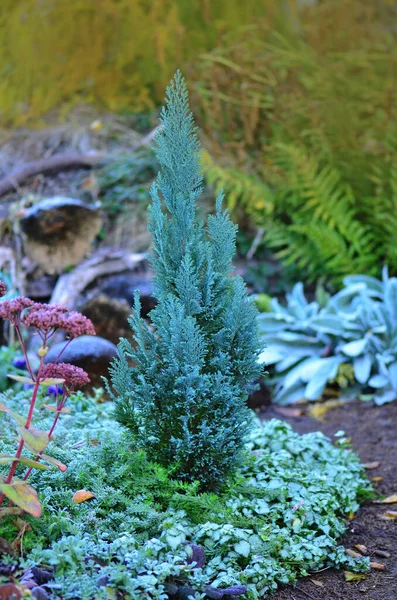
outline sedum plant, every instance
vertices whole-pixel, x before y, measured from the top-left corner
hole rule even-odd
[[[63,330],[70,340],[84,334],[96,334],[91,321],[86,317],[63,306],[42,304],[25,297],[19,297],[11,299],[4,299],[0,303],[0,318],[6,320],[14,327],[24,355],[24,365],[30,376],[9,375],[12,379],[22,382],[32,390],[27,415],[22,415],[0,401],[0,412],[7,413],[16,423],[17,435],[17,448],[14,454],[0,454],[0,466],[9,465],[7,474],[0,473],[0,517],[8,513],[15,513],[14,503],[19,509],[36,517],[41,517],[42,507],[35,490],[29,483],[29,477],[33,469],[46,470],[54,466],[63,472],[67,469],[66,465],[45,453],[61,414],[69,412],[65,405],[70,395],[79,387],[89,382],[88,374],[82,369],[71,364],[58,362],[69,341],[67,342],[54,363],[45,363],[45,357],[54,334],[58,330]],[[48,432],[36,427],[33,422],[40,386],[56,386],[55,403],[42,406],[54,415]],[[34,369],[32,362],[28,354],[22,333],[23,327],[33,328],[42,341],[38,351],[39,361],[38,368]],[[0,297],[5,297],[7,290],[5,284],[0,280]],[[8,507],[2,505],[6,500]]]
[[[117,357],[111,367],[111,387],[107,386],[115,402],[115,414],[118,421],[130,429],[137,447],[146,449],[151,458],[161,464],[172,468],[176,477],[187,481],[200,480],[201,489],[209,490],[218,488],[239,461],[251,420],[246,401],[252,383],[262,372],[257,360],[259,345],[256,322],[257,312],[253,303],[248,299],[243,279],[231,275],[235,243],[236,228],[222,209],[222,193],[217,198],[215,215],[209,216],[207,224],[200,222],[196,215],[196,202],[202,191],[202,177],[200,171],[200,148],[188,102],[187,90],[182,75],[178,72],[167,90],[166,105],[161,112],[161,128],[156,139],[156,153],[161,171],[151,189],[152,201],[149,212],[149,229],[153,236],[153,266],[157,305],[150,315],[150,325],[141,318],[138,294],[130,321],[133,332],[133,342],[121,338]]]
[[[388,276],[388,271],[385,266],[381,281],[365,275],[355,275],[344,278],[344,288],[326,301],[323,307],[317,300],[309,303],[303,294],[303,285],[299,282],[287,297],[287,305],[283,306],[276,300],[271,301],[271,312],[261,315],[259,319],[263,339],[267,346],[260,360],[274,366],[274,375],[269,382],[274,385],[274,400],[278,403],[287,404],[300,399],[315,400],[321,397],[328,382],[335,380],[344,364],[352,364],[354,379],[353,391],[369,392],[377,404],[389,402],[397,398],[397,278]]]

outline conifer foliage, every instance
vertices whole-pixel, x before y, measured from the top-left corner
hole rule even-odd
[[[155,293],[158,303],[150,315],[150,326],[141,318],[139,295],[135,297],[134,309],[130,321],[134,341],[120,340],[118,354],[110,369],[111,383],[109,390],[115,402],[115,415],[118,421],[131,430],[136,447],[145,448],[151,459],[171,468],[175,476],[188,481],[199,480],[201,490],[213,490],[218,488],[238,463],[244,446],[244,437],[250,428],[251,418],[246,402],[248,393],[261,370],[258,364],[259,346],[256,323],[256,309],[247,297],[244,282],[240,277],[232,275],[232,260],[235,250],[236,227],[222,208],[222,193],[216,201],[216,214],[208,216],[207,225],[199,221],[196,214],[196,202],[201,193],[200,147],[188,103],[188,95],[184,80],[178,70],[167,91],[166,104],[161,113],[161,128],[156,139],[156,151],[161,170],[151,190],[152,202],[149,211],[149,229],[153,237],[152,265],[155,276]]]

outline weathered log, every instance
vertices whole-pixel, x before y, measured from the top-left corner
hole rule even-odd
[[[96,251],[87,259],[80,264],[71,272],[60,276],[52,294],[50,303],[59,303],[71,309],[75,309],[78,304],[78,300],[87,288],[100,278],[109,275],[130,271],[138,272],[147,271],[145,254],[132,253],[121,249],[103,248]]]
[[[90,168],[104,159],[104,155],[96,152],[87,154],[76,153],[72,153],[60,155],[56,155],[27,163],[21,167],[16,169],[0,181],[0,197],[13,190],[18,190],[19,185],[29,178],[38,174],[75,168]]]
[[[45,173],[54,172],[75,168],[90,168],[103,161],[110,160],[110,155],[94,151],[86,154],[76,153],[59,154],[48,157],[27,163],[21,167],[17,168],[5,177],[0,180],[0,197],[14,190],[18,190],[19,185],[29,178],[36,175]],[[131,151],[134,151],[141,147],[149,145],[154,138],[159,128],[157,127],[150,132],[131,147]]]
[[[56,197],[38,202],[27,210],[21,220],[21,229],[23,242],[27,256],[39,265],[46,274],[53,274],[60,273],[67,267],[76,265],[85,257],[102,225],[102,218],[99,210],[72,198]]]

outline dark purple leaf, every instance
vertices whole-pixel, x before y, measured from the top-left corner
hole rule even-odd
[[[194,596],[195,595],[197,590],[194,589],[189,586],[180,586],[177,593],[176,598],[179,600],[189,600],[189,596]]]
[[[188,557],[187,563],[189,564],[196,563],[196,567],[199,568],[205,567],[204,566],[206,562],[206,558],[204,550],[200,546],[193,544],[188,544],[188,546],[191,550],[192,551],[192,555]]]
[[[49,600],[50,597],[46,590],[42,587],[38,586],[31,590],[31,594],[34,599],[35,597],[35,600]]]
[[[213,600],[221,600],[229,596],[236,597],[241,595],[247,592],[247,587],[243,585],[235,585],[224,589],[216,588],[212,586],[206,586],[205,591],[206,595]],[[233,600],[230,597],[229,600]]]
[[[106,574],[105,574],[97,578],[96,585],[99,587],[105,587],[108,585],[109,581],[109,576]]]
[[[52,579],[53,579],[53,575],[51,572],[40,569],[37,567],[33,567],[29,570],[32,572],[34,579],[36,582],[38,586],[40,586],[47,583]]]

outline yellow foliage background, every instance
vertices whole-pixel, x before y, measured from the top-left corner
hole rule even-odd
[[[66,107],[81,100],[98,103],[107,109],[117,111],[126,110],[139,111],[149,109],[162,100],[165,86],[177,67],[181,68],[198,53],[214,46],[224,33],[267,13],[266,5],[273,3],[248,0],[129,0],[0,0],[0,118],[2,125],[20,125],[28,121],[37,123],[40,116],[61,104]]]

